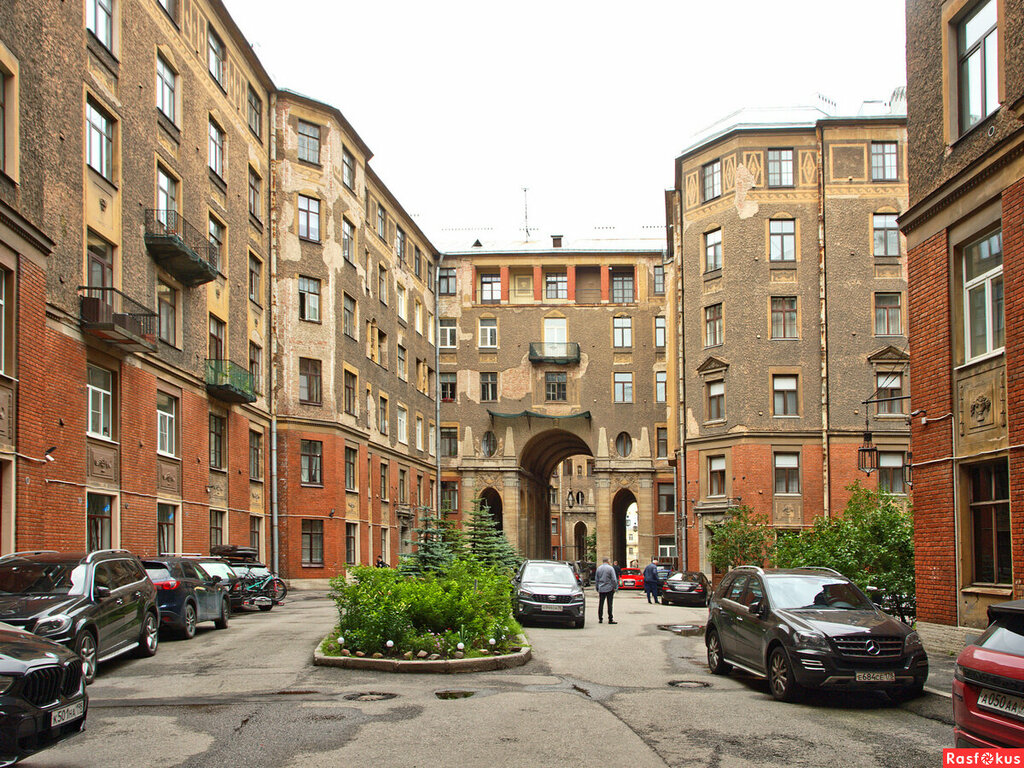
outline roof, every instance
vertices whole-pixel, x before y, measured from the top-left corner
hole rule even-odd
[[[642,231],[618,232],[615,226],[596,228],[592,231],[571,236],[556,234],[535,235],[524,238],[522,232],[497,232],[493,230],[466,229],[445,231],[446,255],[467,255],[525,253],[539,254],[582,253],[662,253],[666,252],[665,225],[644,227]],[[552,241],[559,237],[561,245],[556,247]]]

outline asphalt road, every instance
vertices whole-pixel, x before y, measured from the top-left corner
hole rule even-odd
[[[535,658],[522,668],[498,672],[446,676],[381,674],[311,666],[312,650],[334,621],[333,604],[320,596],[300,593],[269,613],[237,615],[226,632],[202,624],[194,641],[164,641],[155,658],[109,662],[92,687],[87,733],[25,761],[33,767],[208,766],[334,768],[338,766],[706,766],[716,768],[739,766],[937,766],[943,746],[951,746],[948,699],[930,695],[897,707],[883,695],[816,695],[798,706],[774,702],[763,682],[746,676],[712,677],[707,671],[702,640],[659,629],[659,625],[703,622],[705,610],[647,604],[642,593],[618,593],[615,625],[596,623],[596,598],[590,593],[586,628],[528,627]],[[465,698],[438,698],[445,690],[473,693]]]

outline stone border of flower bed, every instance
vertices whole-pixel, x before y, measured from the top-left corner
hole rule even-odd
[[[523,636],[519,637],[523,645],[520,650],[509,654],[458,659],[413,660],[349,656],[332,656],[321,653],[319,644],[314,652],[313,659],[314,665],[389,672],[412,673],[440,673],[445,674],[479,672],[513,668],[527,663],[532,657],[532,652]]]

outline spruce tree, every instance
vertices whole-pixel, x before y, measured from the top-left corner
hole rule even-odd
[[[499,530],[490,509],[481,498],[476,498],[464,524],[466,545],[469,556],[487,566],[503,567],[510,570],[516,570],[521,560],[503,533]]]
[[[403,574],[412,576],[445,571],[455,559],[462,547],[460,534],[451,520],[424,517],[423,526],[415,529],[417,550],[401,558],[400,569]]]

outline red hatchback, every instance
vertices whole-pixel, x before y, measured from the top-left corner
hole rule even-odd
[[[972,748],[1024,747],[1024,599],[993,605],[988,608],[989,626],[983,635],[961,652],[956,662],[953,686],[954,732],[956,746]]]
[[[644,588],[644,580],[642,571],[634,568],[622,568],[620,573],[619,584],[620,589],[637,589],[639,590]]]

